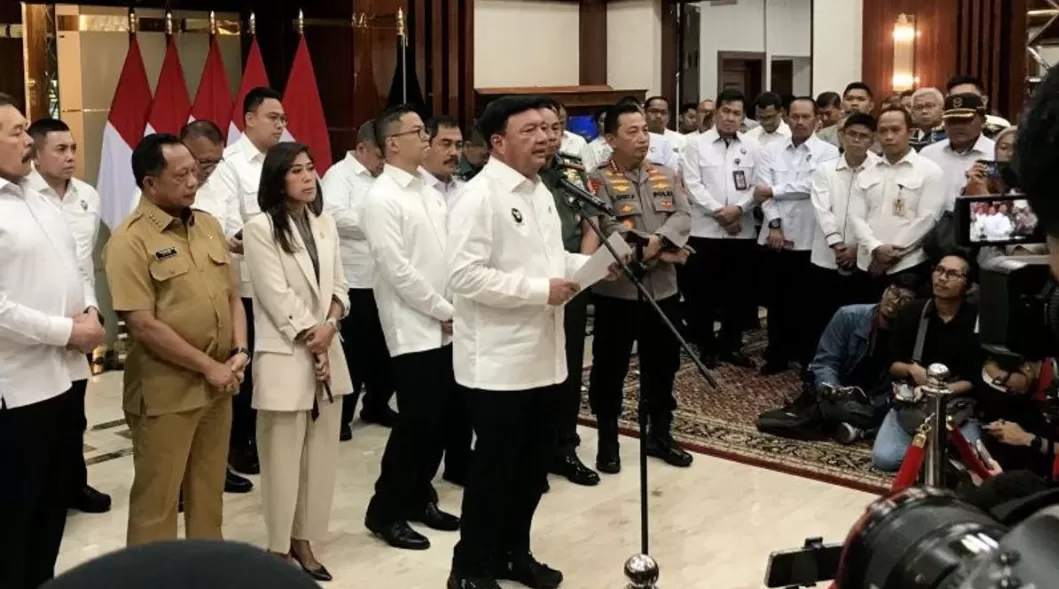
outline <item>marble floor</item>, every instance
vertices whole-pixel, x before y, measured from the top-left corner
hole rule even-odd
[[[660,562],[662,588],[758,589],[762,587],[767,557],[771,551],[800,546],[806,536],[822,536],[829,541],[839,541],[873,496],[860,492],[698,454],[691,468],[675,469],[652,459],[649,464],[651,554]],[[639,551],[639,502],[636,443],[628,438],[622,444],[623,473],[605,477],[598,487],[584,488],[552,476],[552,490],[544,498],[535,518],[534,549],[537,558],[565,572],[564,587],[574,589],[614,589],[626,586],[621,568],[626,558]],[[353,441],[343,442],[329,539],[316,545],[317,555],[336,576],[330,588],[379,587],[409,589],[439,589],[444,587],[456,534],[425,530],[434,547],[419,553],[388,548],[365,531],[362,521],[388,430],[357,422]],[[90,484],[114,497],[113,511],[103,515],[70,514],[59,563],[60,571],[123,546],[132,469],[129,440],[120,413],[120,372],[96,376],[89,389],[87,446]],[[266,535],[257,490],[248,495],[225,495],[225,533],[228,538],[262,546]],[[459,511],[460,490],[440,480],[437,484],[443,508]],[[589,464],[594,457],[595,430],[582,427],[582,458]]]

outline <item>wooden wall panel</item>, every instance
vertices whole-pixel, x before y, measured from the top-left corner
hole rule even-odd
[[[0,37],[0,91],[10,95],[21,104],[25,101],[25,77],[22,38],[16,38]],[[21,24],[22,19],[21,8],[19,2],[0,2],[0,25],[12,25]]]
[[[678,115],[678,107],[680,103],[677,87],[677,78],[680,70],[681,60],[680,20],[678,16],[678,0],[663,0],[661,15],[661,93],[669,100],[671,116],[675,119]]]
[[[473,0],[412,0],[414,25],[413,41],[416,47],[418,79],[424,96],[426,115],[430,116],[443,114],[457,118],[466,129],[473,121],[474,105],[473,62]]]
[[[581,0],[579,8],[579,85],[606,85],[608,77],[608,64],[607,55],[608,47],[607,24],[607,4],[605,0]]]
[[[943,91],[945,83],[957,70],[958,7],[960,0],[889,0],[863,2],[863,41],[862,78],[874,91],[876,105],[880,105],[893,91],[893,28],[899,14],[903,13],[915,16],[917,33],[915,60],[916,75],[919,79],[919,87],[937,87]]]
[[[1013,121],[1018,118],[1022,105],[1022,89],[1026,73],[1026,56],[1025,41],[1027,37],[1026,0],[960,0],[958,19],[957,68],[958,73],[978,76],[982,80],[991,99],[991,108]]]

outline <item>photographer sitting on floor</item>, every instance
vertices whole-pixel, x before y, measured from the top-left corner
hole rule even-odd
[[[966,294],[975,280],[974,261],[969,254],[961,250],[955,250],[943,256],[932,272],[932,298],[913,302],[904,307],[894,324],[891,352],[892,363],[890,373],[894,381],[895,406],[886,416],[877,434],[873,448],[873,460],[876,467],[887,472],[898,470],[917,430],[926,419],[925,400],[921,395],[921,387],[927,384],[927,368],[934,363],[944,364],[950,372],[949,386],[955,398],[948,400],[947,411],[971,445],[980,437],[980,428],[970,417],[973,407],[971,399],[965,395],[971,392],[981,370],[983,356],[976,333],[977,307],[966,300]]]
[[[814,357],[807,372],[802,394],[788,406],[762,414],[758,421],[758,430],[775,435],[798,438],[831,435],[841,443],[852,443],[877,429],[888,409],[891,389],[889,373],[891,324],[905,305],[913,300],[918,286],[912,275],[901,275],[885,291],[878,305],[860,304],[841,307],[832,318],[822,335]]]
[[[989,359],[982,370],[983,384],[977,393],[979,400],[977,409],[986,434],[981,439],[993,458],[1004,470],[1028,470],[1041,477],[1050,477],[1053,467],[1048,458],[1047,441],[1048,425],[1045,415],[1045,392],[1052,385],[1056,375],[1054,359],[1047,359],[1042,362],[1033,362],[1016,359],[1007,362]]]

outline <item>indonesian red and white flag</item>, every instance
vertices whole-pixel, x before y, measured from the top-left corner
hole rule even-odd
[[[175,40],[170,37],[164,59],[144,135],[155,133],[177,134],[189,120],[191,110],[189,96]]]
[[[101,201],[101,219],[111,230],[116,229],[132,209],[136,185],[132,170],[131,154],[143,136],[152,102],[151,92],[140,48],[135,36],[132,36],[104,129],[99,172],[97,179],[97,188]]]
[[[271,87],[264,65],[257,40],[255,36],[248,53],[240,86],[235,100],[232,106],[228,131],[228,145],[235,143],[242,135],[245,124],[245,120],[243,111],[245,98],[250,91],[257,87]],[[294,141],[286,129],[280,141]]]
[[[314,70],[305,37],[301,36],[287,83],[283,101],[288,120],[288,130],[295,140],[308,146],[313,157],[316,170],[319,175],[323,176],[332,163],[330,141]]]
[[[202,75],[191,111],[191,120],[207,120],[214,123],[224,130],[229,122],[233,103],[230,86],[218,40],[213,36]]]

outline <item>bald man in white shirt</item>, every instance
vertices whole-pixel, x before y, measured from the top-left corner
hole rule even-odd
[[[90,375],[86,354],[102,343],[104,336],[92,283],[80,268],[75,240],[60,209],[24,182],[30,173],[33,150],[27,122],[9,95],[0,94],[0,249],[5,253],[0,258],[0,478],[0,587],[7,589],[35,589],[53,577],[64,529],[73,467],[72,454],[81,450],[83,416],[72,385]]]

